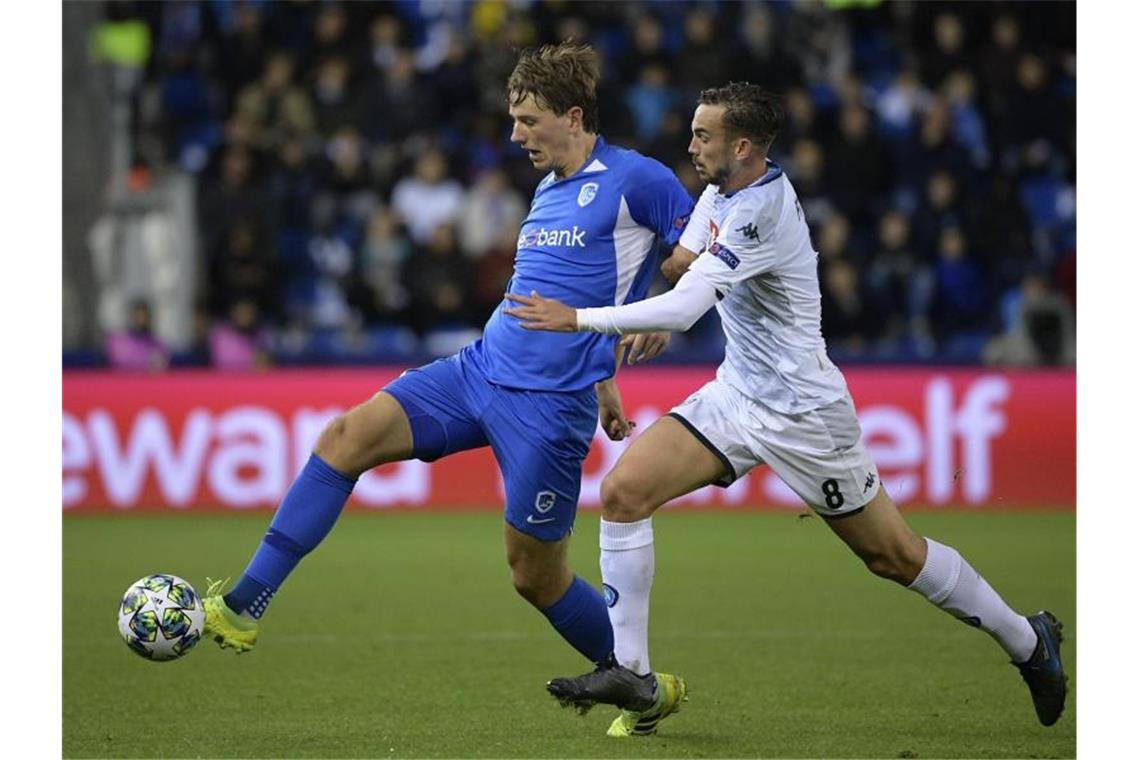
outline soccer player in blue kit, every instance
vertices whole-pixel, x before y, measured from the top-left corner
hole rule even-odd
[[[264,537],[236,586],[223,596],[218,582],[207,590],[205,635],[223,646],[247,652],[256,642],[260,617],[288,574],[332,529],[360,474],[381,464],[412,458],[430,461],[464,450],[491,445],[505,482],[505,547],[515,590],[543,613],[568,643],[596,664],[613,656],[613,632],[602,595],[571,572],[565,555],[576,512],[582,464],[599,421],[610,438],[623,439],[630,431],[613,377],[625,348],[615,337],[596,334],[533,334],[501,313],[505,300],[487,321],[482,337],[452,356],[404,373],[371,398],[330,422],[321,434],[311,456],[281,503]],[[644,298],[656,265],[659,244],[676,244],[695,204],[673,173],[657,161],[606,143],[599,133],[595,91],[599,77],[598,56],[589,46],[564,44],[523,51],[507,85],[512,135],[537,169],[549,172],[537,187],[529,213],[519,231],[515,269],[507,292],[525,294],[540,290],[581,308],[623,304]],[[628,343],[631,359],[651,358],[664,348],[666,335]],[[676,682],[666,677],[666,693],[674,706],[683,697]]]

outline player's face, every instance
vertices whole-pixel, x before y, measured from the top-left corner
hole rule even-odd
[[[702,104],[696,108],[691,126],[693,137],[688,147],[688,151],[698,175],[703,182],[721,186],[727,178],[731,168],[731,149],[722,121],[725,108],[721,106]]]
[[[539,106],[533,94],[528,94],[520,103],[510,105],[509,113],[513,120],[511,141],[520,145],[528,154],[533,166],[541,171],[554,171],[561,176],[564,172],[570,148],[570,130],[571,120],[568,115],[559,116],[549,110]]]

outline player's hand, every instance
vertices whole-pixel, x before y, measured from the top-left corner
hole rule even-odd
[[[657,332],[653,333],[633,334],[624,336],[620,342],[621,347],[629,349],[626,355],[627,363],[631,365],[651,360],[661,354],[668,345],[671,339],[671,332]]]
[[[503,312],[519,319],[524,329],[563,332],[575,332],[578,328],[576,310],[555,299],[542,298],[537,292],[532,290],[530,296],[506,293],[505,298],[517,306],[504,308]]]
[[[620,441],[632,435],[632,430],[636,423],[627,419],[623,411],[621,397],[614,380],[610,379],[594,384],[598,397],[599,421],[603,429],[611,440]]]

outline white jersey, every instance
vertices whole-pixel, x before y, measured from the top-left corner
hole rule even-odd
[[[727,341],[725,356],[716,377],[772,410],[793,414],[817,409],[845,396],[848,388],[841,373],[828,357],[821,331],[821,311],[817,259],[796,193],[779,166],[769,160],[767,173],[752,184],[727,196],[709,184],[697,205],[709,211],[708,226],[690,224],[681,237],[681,245],[700,254],[690,267],[716,289],[720,300],[717,307]]]

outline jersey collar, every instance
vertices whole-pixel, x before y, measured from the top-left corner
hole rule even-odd
[[[731,193],[722,193],[724,197],[729,198],[742,190],[750,188],[759,187],[777,179],[783,174],[782,168],[775,162],[770,159],[766,159],[767,171],[752,183]]]
[[[594,161],[606,146],[606,142],[601,134],[597,134],[594,148],[586,158],[582,165],[572,174],[559,180],[553,171],[546,176],[541,184],[547,186],[560,181],[565,182],[583,173]]]

